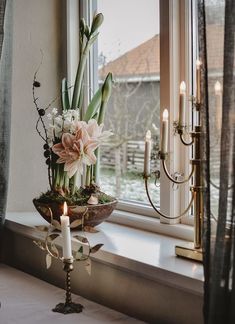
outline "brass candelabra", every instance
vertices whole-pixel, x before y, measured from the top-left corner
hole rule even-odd
[[[195,126],[192,132],[190,132],[191,141],[187,142],[184,137],[185,133],[185,126],[177,124],[175,128],[176,132],[179,136],[182,144],[186,146],[192,146],[193,153],[193,157],[190,161],[191,167],[191,171],[189,175],[182,180],[178,180],[173,176],[170,173],[167,168],[166,161],[169,153],[159,151],[159,155],[164,173],[171,182],[175,184],[180,185],[187,183],[192,179],[192,185],[190,186],[191,198],[187,208],[179,215],[172,217],[163,213],[154,204],[151,198],[148,187],[148,183],[151,173],[144,173],[144,178],[146,191],[149,202],[155,211],[162,217],[166,219],[179,219],[189,211],[193,204],[194,228],[194,242],[189,242],[181,246],[177,245],[175,248],[175,255],[199,261],[202,261],[202,235],[203,213],[203,190],[202,167],[202,154],[201,150],[202,132],[202,128],[200,124]],[[198,120],[200,120],[200,112],[201,104],[197,102],[193,103],[193,104],[198,115]],[[158,176],[159,172],[157,172]]]

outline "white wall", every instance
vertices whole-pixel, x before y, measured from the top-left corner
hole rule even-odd
[[[66,31],[64,27],[65,21],[65,1],[61,0],[14,0],[14,21],[13,60],[12,106],[10,174],[8,201],[8,211],[29,211],[34,210],[32,199],[48,188],[47,170],[42,147],[43,143],[37,134],[35,129],[35,125],[37,118],[37,113],[32,100],[32,80],[37,67],[41,59],[40,48],[43,52],[44,56],[43,63],[38,74],[38,78],[42,85],[38,91],[39,103],[44,107],[59,94],[60,79],[66,74],[62,72],[65,65],[65,57],[66,43],[63,36]]]

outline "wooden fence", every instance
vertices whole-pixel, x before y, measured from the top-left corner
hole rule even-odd
[[[101,164],[103,167],[107,167],[111,169],[115,169],[116,164],[119,163],[121,164],[121,168],[123,172],[130,171],[143,172],[144,160],[145,141],[129,141],[116,148],[113,143],[109,143],[102,145],[101,150]],[[153,167],[157,162],[152,161]]]

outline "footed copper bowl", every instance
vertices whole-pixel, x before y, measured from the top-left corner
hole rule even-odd
[[[107,203],[95,205],[91,205],[79,206],[76,205],[72,206],[68,206],[68,215],[70,218],[70,223],[76,220],[81,219],[84,215],[84,226],[94,227],[98,225],[107,219],[111,214],[115,208],[117,204],[117,199]],[[41,216],[49,223],[51,223],[51,211],[54,219],[60,222],[60,217],[63,213],[63,205],[57,202],[43,203],[37,199],[33,199],[33,203],[35,207]],[[81,229],[81,225],[76,228],[77,229]]]

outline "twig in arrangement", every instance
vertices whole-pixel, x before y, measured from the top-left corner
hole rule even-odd
[[[47,142],[46,138],[44,138],[39,129],[39,127],[40,117],[39,117],[36,123],[36,130],[40,137],[46,142]]]

